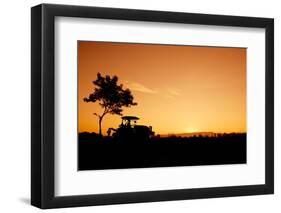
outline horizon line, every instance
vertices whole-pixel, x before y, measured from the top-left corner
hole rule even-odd
[[[247,131],[217,131],[219,132],[213,131],[198,131],[194,132],[188,132],[172,133],[160,133],[155,135],[173,135],[188,134],[204,133],[217,134],[221,134],[225,133],[226,134],[237,133],[244,134],[242,133],[247,133]],[[93,132],[87,131],[78,131],[78,133],[93,133],[100,134],[97,132],[91,131]]]

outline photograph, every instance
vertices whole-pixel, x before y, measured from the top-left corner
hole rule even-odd
[[[238,164],[247,164],[247,116],[246,107],[247,85],[247,48],[241,47],[228,47],[143,43],[108,42],[102,41],[86,41],[78,40],[77,44],[78,108],[78,125],[77,129],[78,145],[78,170],[91,170],[137,168]]]

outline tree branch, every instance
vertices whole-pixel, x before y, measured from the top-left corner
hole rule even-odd
[[[95,115],[100,118],[100,115],[96,114],[98,113],[93,113],[93,115]]]
[[[103,117],[108,113],[108,108],[106,107],[105,106],[104,111],[100,117],[104,118]]]

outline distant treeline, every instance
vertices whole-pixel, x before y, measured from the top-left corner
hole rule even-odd
[[[175,135],[171,135],[163,137],[160,135],[153,136],[149,142],[156,142],[154,143],[161,142],[179,142],[177,143],[184,142],[191,142],[198,141],[202,142],[219,141],[231,141],[243,138],[246,138],[246,133],[213,133],[209,135],[199,135],[201,134],[189,136]],[[113,137],[109,136],[102,136],[102,138],[99,134],[92,132],[93,133],[87,132],[80,132],[78,138],[79,136],[79,141],[98,142],[105,142],[109,143],[115,141]]]

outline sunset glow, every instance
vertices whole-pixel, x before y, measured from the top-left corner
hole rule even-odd
[[[123,115],[130,115],[140,117],[138,124],[151,126],[156,134],[170,134],[200,132],[246,132],[246,48],[229,48],[169,45],[159,45],[101,42],[79,41],[78,46],[78,132],[98,132],[98,119],[92,113],[101,113],[102,109],[98,103],[87,103],[82,100],[93,91],[94,86],[91,82],[96,79],[98,71],[103,75],[117,76],[124,88],[129,88],[134,96],[134,101],[139,104],[123,110]],[[102,127],[104,134],[109,127],[117,128],[121,121],[120,116],[108,114],[104,118]]]

